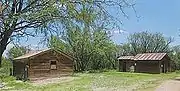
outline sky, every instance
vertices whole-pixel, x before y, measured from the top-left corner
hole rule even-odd
[[[122,29],[127,31],[125,32],[127,33],[118,34],[114,34],[114,36],[112,38],[114,42],[118,44],[123,43],[127,41],[126,39],[129,34],[136,32],[145,31],[153,32],[157,32],[164,33],[162,34],[166,37],[173,37],[174,39],[174,43],[173,41],[172,45],[176,45],[180,44],[180,35],[179,37],[180,30],[179,32],[180,26],[180,0],[137,0],[135,8],[137,12],[137,15],[141,17],[139,18],[137,18],[132,10],[130,10],[128,11],[129,17],[129,19],[123,19],[123,22]]]
[[[134,14],[136,13],[131,9],[129,9],[125,10],[127,14],[129,17],[128,19],[123,17],[122,17],[121,21],[122,19],[123,24],[120,24],[121,28],[121,34],[120,34],[116,32],[113,35],[111,39],[117,44],[125,43],[127,40],[127,36],[130,34],[135,33],[133,32],[148,31],[153,33],[157,32],[164,33],[162,34],[166,37],[172,37],[174,38],[174,42],[170,45],[176,45],[180,44],[180,35],[179,37],[180,29],[180,0],[136,0],[135,3],[136,3],[135,8],[137,12],[138,13]],[[32,38],[27,41],[22,41],[21,45],[31,45],[32,48],[38,49],[45,48],[45,46],[39,45],[38,46],[39,39],[37,38]],[[112,13],[117,10],[113,10],[111,11],[113,16],[116,16],[116,13]],[[10,44],[7,49],[11,48],[12,46],[12,44]],[[139,19],[136,15],[137,14],[138,17],[139,15]],[[42,47],[37,47],[40,46]]]

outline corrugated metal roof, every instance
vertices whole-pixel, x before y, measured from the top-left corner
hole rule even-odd
[[[44,49],[46,50],[36,51],[30,52],[24,55],[20,56],[16,58],[13,59],[16,60],[28,58],[34,56],[43,52],[45,52],[50,50],[52,49]]]
[[[124,60],[133,60],[134,58],[134,56],[121,56],[117,59]]]
[[[144,53],[142,54],[137,54],[134,58],[134,60],[161,60],[168,54],[166,53]]]

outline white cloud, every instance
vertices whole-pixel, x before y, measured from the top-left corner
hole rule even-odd
[[[120,34],[122,32],[120,30],[119,30],[112,31],[116,34]]]
[[[125,30],[120,30],[119,29],[120,33],[124,33],[128,34],[130,33]]]
[[[109,33],[107,34],[128,34],[130,33],[125,30],[124,30],[120,29],[122,30],[115,29],[113,30],[106,31]]]

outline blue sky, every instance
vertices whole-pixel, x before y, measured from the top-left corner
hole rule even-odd
[[[158,32],[163,33],[165,37],[174,37],[175,41],[171,44],[174,45],[180,44],[180,39],[179,35],[180,31],[179,32],[180,26],[180,0],[137,0],[136,3],[136,10],[139,17],[140,15],[140,18],[137,18],[132,10],[128,10],[127,14],[129,15],[129,19],[123,19],[123,22],[122,29],[126,30],[129,33],[121,34],[115,34],[112,38],[115,42],[116,43],[118,44],[126,42],[126,38],[128,34],[136,32],[145,31],[154,32]]]
[[[158,32],[163,33],[165,37],[172,37],[176,40],[172,43],[172,45],[176,45],[180,44],[180,35],[179,37],[180,30],[179,32],[180,26],[180,0],[136,0],[136,4],[135,8],[137,12],[137,15],[141,17],[139,18],[137,18],[134,11],[131,9],[127,9],[125,10],[127,13],[129,17],[128,19],[123,17],[120,19],[123,21],[123,25],[120,25],[122,30],[126,30],[126,32],[121,34],[114,34],[114,35],[112,38],[112,39],[116,44],[120,44],[125,42],[127,41],[126,39],[129,34],[136,32],[145,31],[154,32]],[[30,41],[22,41],[22,45],[31,45],[31,47],[36,48],[39,46],[40,49],[45,47],[41,45],[38,45],[39,40],[39,38],[32,38],[28,40]],[[113,12],[117,10],[113,10],[111,11],[113,15],[116,16],[116,13],[113,13]],[[11,47],[11,46],[12,45],[8,46]]]

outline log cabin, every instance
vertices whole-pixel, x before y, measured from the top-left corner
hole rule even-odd
[[[63,52],[58,51],[51,49],[46,49],[44,50],[43,50],[35,52],[31,52],[16,58],[14,58],[13,63],[13,76],[14,76],[18,79],[28,80],[33,80],[43,78],[61,77],[62,76],[69,76],[73,74],[73,57]]]

